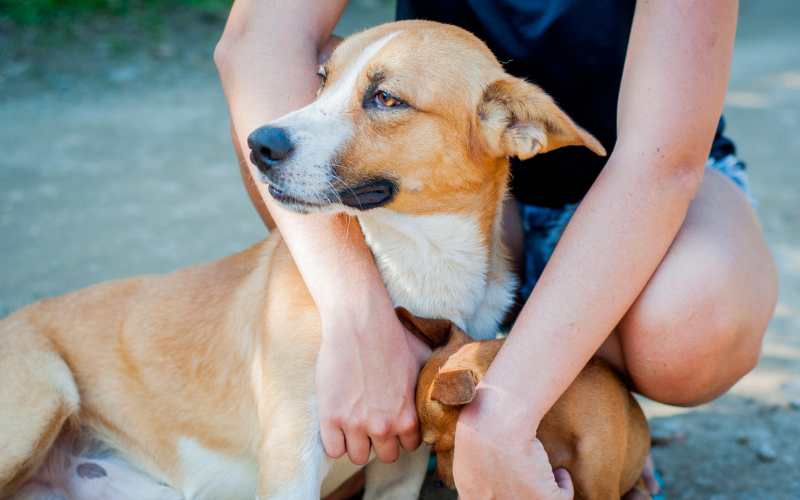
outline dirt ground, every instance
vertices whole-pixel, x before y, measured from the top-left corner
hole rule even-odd
[[[266,234],[242,187],[229,139],[227,110],[211,57],[224,22],[219,16],[177,10],[154,35],[104,22],[77,26],[67,35],[55,35],[35,29],[21,29],[0,21],[0,318],[34,300],[71,291],[104,280],[145,273],[162,273],[225,256],[262,239]],[[654,456],[667,484],[669,499],[800,499],[800,203],[800,3],[795,0],[743,0],[726,110],[728,129],[748,167],[765,236],[778,265],[781,279],[780,300],[766,336],[761,363],[726,395],[713,403],[690,409],[672,408],[643,400],[654,433]],[[393,18],[392,8],[382,2],[353,1],[336,31],[342,35]],[[454,493],[437,490],[427,483],[422,499],[455,498]]]

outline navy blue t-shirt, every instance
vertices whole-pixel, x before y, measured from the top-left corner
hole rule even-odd
[[[510,74],[524,78],[542,87],[573,120],[597,138],[610,154],[616,142],[617,101],[636,0],[397,0],[397,19],[423,19],[452,24],[468,30],[484,41]],[[607,161],[585,148],[567,147],[523,161],[512,159],[512,190],[517,200],[534,205],[556,207],[579,201],[587,192]],[[733,151],[733,144],[721,137],[722,125],[721,121],[717,137],[726,144],[715,141],[715,148]]]

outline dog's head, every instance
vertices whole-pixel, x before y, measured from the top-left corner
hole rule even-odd
[[[454,442],[457,421],[463,406],[474,399],[476,388],[503,343],[503,339],[476,341],[450,321],[415,318],[404,309],[398,307],[397,314],[404,326],[435,349],[418,377],[416,393],[416,405],[423,442],[433,446],[437,459],[435,478],[439,486],[454,487],[453,472]]]
[[[572,122],[539,87],[506,74],[488,48],[473,35],[457,27],[424,21],[406,21],[379,26],[346,39],[319,69],[320,89],[314,103],[254,131],[248,141],[262,180],[270,184],[270,193],[281,205],[299,212],[357,212],[389,205],[392,210],[410,215],[452,211],[471,206],[495,206],[507,183],[509,155],[525,159],[566,145],[582,145],[603,156],[606,152],[596,139]]]

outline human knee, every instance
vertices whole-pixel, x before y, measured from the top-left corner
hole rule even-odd
[[[758,358],[757,354],[733,361],[716,359],[700,356],[687,356],[687,359],[671,363],[663,363],[660,369],[645,372],[641,370],[629,372],[636,391],[657,402],[678,406],[694,406],[708,402],[722,395],[755,366]]]
[[[635,386],[643,394],[655,400],[669,404],[689,406],[709,401],[724,393],[737,381],[755,367],[760,355],[760,345],[769,318],[749,307],[743,295],[729,289],[732,281],[719,276],[707,276],[704,284],[684,294],[670,297],[649,297],[647,302],[639,304],[632,318],[626,318],[620,326],[626,367]]]
[[[692,406],[710,401],[721,395],[756,366],[760,356],[761,340],[765,330],[750,323],[737,322],[730,316],[723,315],[719,320],[704,322],[702,328],[696,329],[686,324],[675,326],[682,329],[652,339],[653,343],[625,356],[626,366],[632,381],[639,392],[650,398],[663,403],[682,406]]]

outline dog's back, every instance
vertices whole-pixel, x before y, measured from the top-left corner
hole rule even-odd
[[[634,487],[638,480],[649,450],[650,437],[648,424],[641,408],[608,363],[603,358],[593,357],[575,380],[544,417],[538,428],[537,437],[541,440],[554,469],[563,467],[569,471],[573,481],[576,499],[618,499]]]

